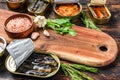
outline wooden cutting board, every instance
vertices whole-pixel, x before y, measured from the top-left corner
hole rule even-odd
[[[100,32],[95,30],[89,29],[82,27],[78,26],[74,26],[73,29],[75,29],[77,31],[77,35],[78,36],[74,37],[67,35],[60,35],[55,33],[54,31],[50,30],[49,29],[50,35],[50,37],[45,37],[42,33],[44,32],[40,31],[40,37],[35,41],[34,42],[36,51],[37,50],[38,50],[50,52],[54,53],[62,59],[78,63],[80,63],[92,66],[100,67],[105,66],[109,64],[114,61],[117,55],[118,48],[116,43],[114,39],[110,36],[103,32]],[[17,13],[5,10],[0,9],[0,36],[3,36],[7,41],[8,44],[12,39],[11,37],[10,39],[4,30],[4,28],[3,28],[5,20],[11,15],[15,14]]]

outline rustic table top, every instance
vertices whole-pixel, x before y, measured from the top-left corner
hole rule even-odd
[[[118,45],[118,55],[115,61],[111,64],[105,67],[99,68],[99,70],[98,74],[85,73],[87,74],[96,80],[120,80],[120,53],[119,55],[120,51],[120,45],[119,47],[120,43],[120,0],[107,0],[106,6],[107,6],[110,11],[112,16],[111,17],[109,23],[108,23],[101,25],[96,25],[99,26],[102,30],[103,31],[112,36],[116,41]],[[4,63],[7,53],[5,53],[5,54],[0,61],[1,65],[0,66],[0,80],[43,80],[39,78],[28,77],[26,76],[15,75],[7,71],[5,67]],[[69,78],[65,76],[59,71],[56,75],[50,78],[44,80],[69,80]],[[8,10],[6,3],[6,0],[0,0],[0,8],[2,9],[6,9]],[[90,0],[80,0],[81,3],[83,7],[83,10],[87,11],[87,7],[86,6],[89,1]],[[52,11],[51,12],[50,14],[49,12],[50,15],[47,14],[46,16],[51,17],[52,13],[53,15]],[[76,23],[77,25],[84,26],[82,23]],[[51,11],[52,9],[50,9]]]

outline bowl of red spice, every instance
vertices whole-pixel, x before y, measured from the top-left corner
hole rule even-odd
[[[27,15],[28,14],[18,13],[20,14],[15,14],[7,18],[4,24],[4,28],[9,37],[14,38],[24,38],[28,36],[33,30],[34,28],[33,24],[33,20],[31,16]]]

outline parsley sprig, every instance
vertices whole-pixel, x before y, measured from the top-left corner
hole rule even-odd
[[[61,34],[68,34],[74,36],[76,36],[76,31],[72,29],[73,24],[70,22],[71,18],[62,18],[60,19],[47,19],[47,27],[51,28],[52,29],[58,33]],[[46,26],[45,25],[45,27],[46,27]]]

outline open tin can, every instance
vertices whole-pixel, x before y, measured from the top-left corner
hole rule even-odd
[[[79,16],[81,11],[82,11],[82,6],[79,1],[80,0],[56,0],[52,3],[54,3],[53,8],[56,15],[56,17],[60,18],[65,17],[69,17],[73,19],[79,18],[77,17]]]
[[[14,74],[23,75],[35,77],[46,78],[50,77],[56,74],[58,71],[60,67],[60,62],[59,58],[55,55],[51,53],[47,52],[42,52],[37,51],[33,52],[31,56],[23,62],[23,63],[17,70],[16,67],[15,62],[13,58],[9,55],[6,59],[5,65],[8,71],[9,71]]]
[[[111,14],[109,10],[108,9],[105,4],[106,4],[106,0],[91,0],[91,2],[87,5],[92,17],[93,21],[97,24],[103,24],[108,22],[111,16]]]
[[[10,55],[8,55],[7,59],[6,57],[5,65],[8,70],[9,71],[14,74],[15,74],[30,76],[44,78],[50,77],[56,74],[60,67],[60,62],[59,58],[55,55],[51,53],[47,52],[45,52],[35,51],[34,43],[33,42],[30,38],[25,38],[27,39],[16,39],[11,42],[10,43],[6,48],[6,49]]]
[[[50,0],[32,0],[32,1],[28,7],[27,9],[29,13],[29,14],[40,15],[44,15],[44,14],[47,10],[48,9],[50,4]]]

